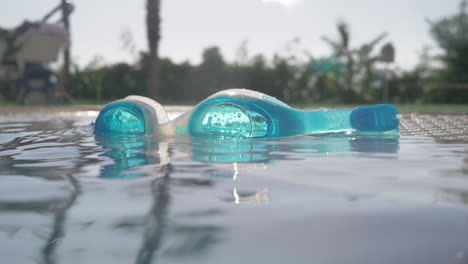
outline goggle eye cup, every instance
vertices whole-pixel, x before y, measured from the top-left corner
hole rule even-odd
[[[229,98],[215,98],[204,102],[193,111],[189,126],[192,136],[217,136],[238,137],[247,138],[264,137],[268,135],[270,127],[270,119],[266,115],[261,113],[253,108],[254,103],[237,99]]]
[[[135,104],[127,102],[117,102],[108,105],[101,111],[95,123],[95,134],[99,136],[121,137],[119,138],[128,137],[135,137],[144,136],[146,132],[145,118],[142,110]]]

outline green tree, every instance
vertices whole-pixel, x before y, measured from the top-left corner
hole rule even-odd
[[[113,65],[108,66],[105,74],[102,80],[102,99],[116,99],[123,98],[129,95],[145,95],[144,80],[140,76],[140,71],[134,66],[129,64],[123,63],[118,63]]]
[[[342,92],[343,100],[346,103],[352,103],[356,101],[356,87],[366,90],[375,78],[374,75],[374,65],[378,60],[378,56],[373,53],[378,43],[386,37],[387,33],[382,33],[372,40],[355,48],[350,47],[350,32],[347,23],[343,22],[337,23],[338,39],[334,40],[328,37],[321,38],[332,48],[333,56],[337,57],[344,65],[342,76],[340,80],[340,85],[344,88]]]
[[[190,100],[191,98],[186,97],[185,89],[190,88],[190,84],[189,79],[192,66],[187,62],[177,64],[166,58],[161,59],[161,60],[161,90],[160,97],[173,102],[179,100]]]
[[[464,0],[460,3],[459,11],[457,14],[447,17],[441,19],[430,23],[431,27],[430,32],[432,36],[439,46],[445,52],[439,57],[445,66],[444,72],[446,81],[457,82],[468,82],[468,76],[467,72],[468,68],[468,25],[467,2],[468,1]]]
[[[431,27],[430,32],[432,36],[437,43],[439,47],[443,50],[443,54],[439,56],[439,60],[443,63],[444,67],[438,71],[440,87],[436,89],[431,90],[429,94],[432,101],[437,102],[468,103],[468,89],[462,87],[457,89],[456,84],[468,84],[468,25],[467,0],[461,0],[458,13],[441,19],[436,21],[429,21]]]
[[[225,70],[226,64],[222,55],[218,47],[209,47],[204,50],[202,54],[202,63],[192,71],[191,81],[192,85],[188,89],[186,92],[190,97],[190,98],[199,100],[205,98],[213,93],[226,88],[232,88],[230,87],[225,87],[225,79],[226,81]]]

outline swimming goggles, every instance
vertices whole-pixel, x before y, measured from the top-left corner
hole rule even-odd
[[[162,136],[185,135],[197,137],[220,137],[263,138],[289,136],[307,134],[316,134],[353,131],[368,133],[398,133],[399,120],[397,117],[398,111],[393,105],[384,105],[364,106],[349,110],[326,110],[310,111],[296,110],[275,98],[256,91],[244,89],[229,89],[214,94],[197,105],[193,109],[170,121],[166,112],[160,104],[148,98],[140,96],[129,96],[123,99],[108,104],[100,112],[95,123],[95,135],[102,136],[120,138],[147,136]]]

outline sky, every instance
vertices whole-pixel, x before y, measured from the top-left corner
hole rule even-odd
[[[419,56],[424,46],[436,46],[429,33],[429,25],[425,19],[435,20],[455,13],[458,8],[459,0],[337,0],[318,1],[314,0],[161,0],[161,39],[159,52],[161,57],[167,57],[177,62],[189,61],[193,63],[200,63],[203,49],[215,45],[219,47],[226,60],[231,62],[236,59],[236,53],[242,42],[246,40],[249,57],[260,53],[270,58],[274,53],[285,54],[289,43],[297,37],[301,41],[295,45],[295,50],[302,55],[303,49],[314,56],[323,57],[331,54],[330,48],[321,38],[326,35],[332,38],[337,37],[336,24],[340,19],[349,23],[351,34],[351,46],[357,46],[374,38],[382,32],[387,32],[388,36],[381,44],[391,42],[395,46],[396,54],[395,66],[408,69],[417,64]],[[145,0],[74,0],[75,8],[71,18],[72,48],[72,58],[81,65],[85,65],[98,55],[106,64],[122,61],[131,62],[137,59],[137,51],[146,49],[145,12]],[[61,1],[57,0],[22,0],[8,1],[4,0],[0,8],[0,27],[9,28],[17,26],[24,20],[38,20]],[[130,37],[133,50],[122,40],[125,35]]]

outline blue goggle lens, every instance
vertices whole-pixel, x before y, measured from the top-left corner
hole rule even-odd
[[[261,114],[247,107],[228,99],[221,100],[216,100],[203,105],[193,113],[190,126],[192,135],[197,136],[219,136],[242,137],[248,138],[257,137],[263,137],[268,134],[269,124],[268,120]]]
[[[95,133],[100,136],[117,137],[121,138],[124,137],[136,137],[145,135],[146,130],[145,127],[145,121],[143,113],[139,107],[132,103],[124,102],[118,102],[106,106],[100,113],[95,124]]]

